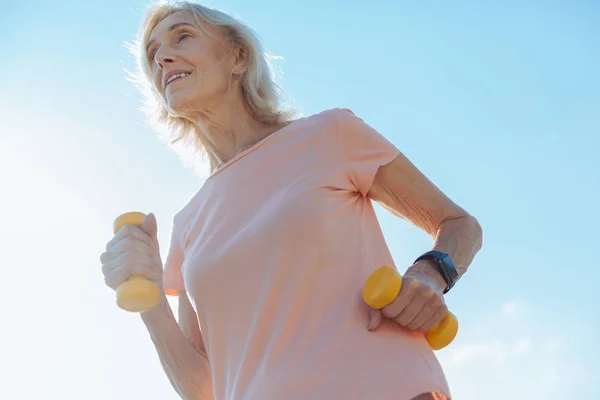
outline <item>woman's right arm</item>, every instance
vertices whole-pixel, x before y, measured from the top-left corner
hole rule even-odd
[[[165,295],[164,294],[160,304],[154,308],[141,314],[142,319],[147,327],[160,359],[162,365],[172,385],[182,399],[191,400],[214,400],[210,367],[198,327],[196,315],[185,293],[179,293],[179,325],[177,322]]]
[[[213,400],[213,395],[210,365],[201,338],[196,315],[185,293],[179,293],[180,303],[180,326],[175,317],[163,289],[163,268],[158,245],[156,219],[152,213],[145,217],[141,227],[127,225],[121,228],[107,245],[106,251],[100,256],[106,285],[115,290],[131,276],[141,275],[161,288],[161,302],[150,310],[141,313],[141,317],[149,332],[167,376],[181,398],[187,400]]]

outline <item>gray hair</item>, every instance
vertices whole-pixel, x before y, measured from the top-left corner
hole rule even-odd
[[[178,11],[188,11],[193,14],[200,29],[204,29],[202,23],[219,29],[231,43],[241,46],[248,53],[248,68],[240,79],[243,97],[257,121],[271,125],[289,124],[295,113],[291,110],[284,110],[280,103],[280,89],[276,83],[271,61],[273,57],[266,53],[254,32],[246,25],[237,19],[219,10],[187,1],[160,1],[151,4],[145,14],[136,41],[128,47],[137,59],[137,71],[130,74],[130,81],[139,87],[144,97],[143,109],[153,127],[159,132],[161,138],[171,146],[177,145],[178,151],[184,162],[195,164],[184,155],[207,155],[211,171],[218,165],[218,161],[208,147],[201,127],[199,132],[191,121],[170,114],[162,97],[152,84],[150,65],[144,50],[153,29],[167,17]]]

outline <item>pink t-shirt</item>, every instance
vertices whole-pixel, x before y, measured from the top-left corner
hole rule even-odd
[[[214,172],[174,219],[172,242],[165,267],[165,290],[186,290],[195,306],[211,366],[215,397],[219,400],[313,400],[351,399],[404,400],[425,392],[433,391],[450,394],[441,366],[421,333],[408,332],[389,320],[376,332],[367,331],[368,310],[361,298],[362,285],[373,270],[385,264],[394,265],[371,202],[366,196],[379,166],[390,163],[399,152],[394,145],[347,109],[333,109],[295,121],[241,153]]]

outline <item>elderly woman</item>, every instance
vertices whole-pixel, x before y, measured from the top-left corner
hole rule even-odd
[[[333,109],[296,120],[280,108],[265,56],[250,29],[222,12],[187,2],[151,6],[143,23],[140,40],[141,67],[157,106],[157,118],[169,127],[175,138],[184,140],[209,159],[210,174],[202,186],[174,217],[170,247],[163,267],[158,248],[156,219],[149,213],[141,227],[127,226],[115,234],[101,257],[106,284],[114,290],[131,276],[140,274],[161,286],[161,304],[141,314],[172,386],[184,399],[250,400],[361,399],[394,400],[449,398],[449,390],[443,371],[422,333],[437,324],[447,312],[443,296],[466,270],[481,246],[482,234],[477,220],[443,194],[388,140],[348,109]],[[429,233],[434,240],[432,253],[415,254],[416,262],[405,271],[403,288],[395,301],[380,311],[371,309],[360,298],[360,289],[371,272],[383,265],[394,265],[373,209],[373,200]],[[166,296],[179,295],[179,316],[176,320]]]

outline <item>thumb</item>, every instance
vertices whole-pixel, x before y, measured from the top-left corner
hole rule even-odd
[[[381,326],[383,318],[382,311],[380,310],[369,308],[368,315],[369,322],[368,323],[367,328],[369,331],[373,331],[378,329]]]
[[[141,230],[148,234],[153,239],[157,242],[157,223],[156,218],[153,213],[149,213],[144,219],[142,224],[140,228],[141,228]]]

